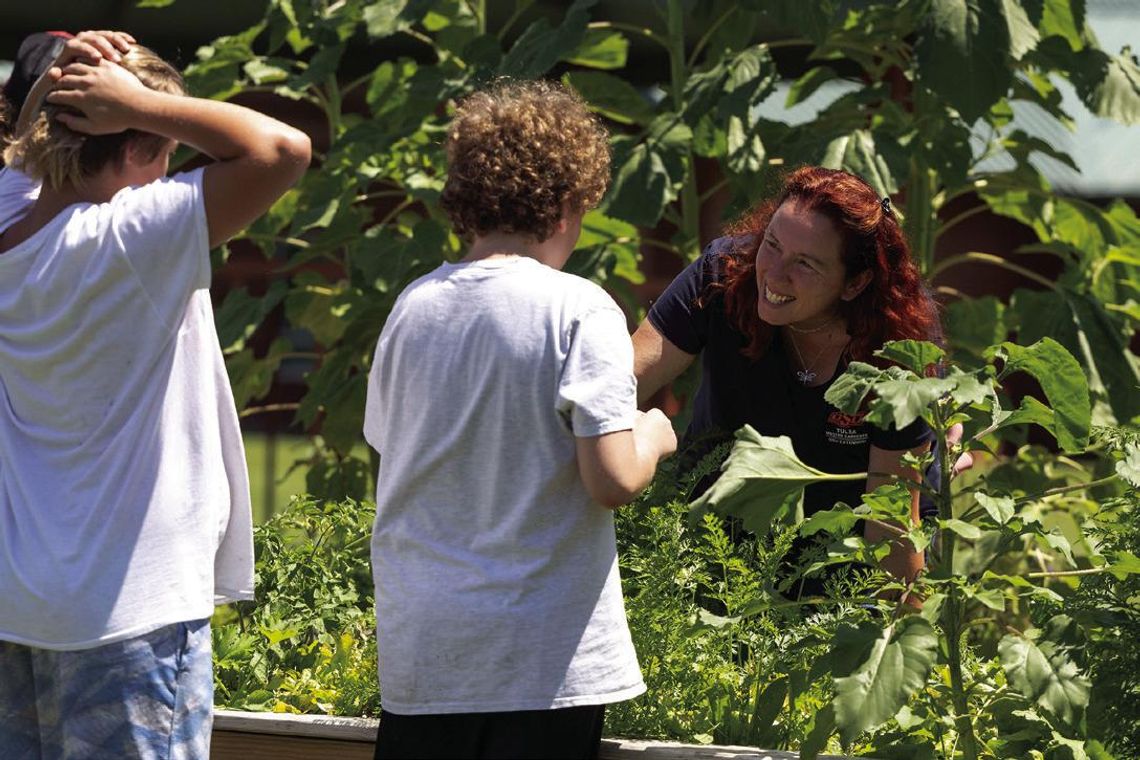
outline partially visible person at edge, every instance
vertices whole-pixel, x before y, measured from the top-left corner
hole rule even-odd
[[[0,93],[0,141],[6,142],[10,139],[9,128],[14,126],[16,118],[35,83],[52,64],[63,49],[68,39],[74,37],[70,33],[59,31],[49,31],[30,34],[21,41],[14,59],[12,69]],[[0,159],[0,166],[4,165]]]
[[[399,297],[379,337],[368,385],[364,435],[380,456],[372,551],[378,627],[379,677],[384,701],[376,747],[376,758],[589,758],[598,755],[606,703],[632,698],[645,690],[625,618],[611,509],[630,501],[650,481],[659,459],[676,449],[672,425],[660,411],[637,412],[631,339],[622,310],[598,285],[561,271],[579,238],[583,214],[601,199],[609,178],[608,136],[577,95],[551,82],[500,83],[461,102],[447,136],[448,173],[441,203],[468,249],[460,262],[446,263],[412,283]]]
[[[855,174],[818,167],[803,167],[788,173],[776,198],[763,202],[706,247],[701,257],[682,272],[655,303],[633,336],[640,402],[646,400],[701,356],[701,379],[682,449],[690,460],[698,459],[747,423],[765,436],[789,436],[800,460],[823,471],[893,473],[916,481],[918,476],[900,460],[907,452],[926,453],[934,435],[921,419],[901,430],[882,430],[864,420],[864,414],[845,415],[824,402],[824,393],[852,360],[883,365],[872,353],[888,341],[906,339],[940,342],[942,335],[936,306],[911,257],[904,235],[886,200]],[[874,474],[865,482],[816,483],[804,490],[804,515],[831,508],[839,500],[856,507],[862,494],[888,481]],[[896,577],[910,581],[923,566],[923,558],[907,541],[896,541],[882,567]],[[889,526],[865,520],[864,537],[874,542],[897,535]],[[912,489],[912,520],[920,519],[919,491]],[[818,579],[802,585],[805,594],[823,591]]]
[[[26,101],[0,180],[0,671],[0,757],[105,760],[164,758],[206,760],[209,754],[213,690],[209,623],[215,603],[251,598],[253,587],[249,492],[240,430],[211,312],[209,250],[246,227],[302,176],[310,158],[309,140],[303,133],[244,107],[185,96],[179,72],[124,32],[86,32],[69,41]],[[170,154],[181,141],[214,159],[208,166],[166,178]]]

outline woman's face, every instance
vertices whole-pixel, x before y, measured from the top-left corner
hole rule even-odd
[[[810,329],[831,320],[837,315],[840,301],[853,299],[870,280],[871,272],[864,272],[848,282],[842,258],[842,239],[831,220],[819,212],[804,208],[793,199],[782,203],[773,215],[756,253],[756,274],[759,297],[757,310],[761,319],[772,325],[794,325],[803,329]]]

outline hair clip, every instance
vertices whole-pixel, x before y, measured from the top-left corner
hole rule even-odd
[[[881,205],[883,213],[889,215],[892,213],[892,207],[891,200],[889,196],[884,196],[881,201]]]

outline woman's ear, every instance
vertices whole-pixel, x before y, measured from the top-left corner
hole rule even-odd
[[[841,294],[841,300],[849,302],[856,298],[870,283],[873,278],[873,272],[869,269],[865,269],[847,281]]]

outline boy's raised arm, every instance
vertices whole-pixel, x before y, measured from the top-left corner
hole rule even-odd
[[[228,240],[261,215],[304,174],[311,156],[310,140],[304,133],[264,114],[233,104],[159,92],[145,87],[137,78],[119,66],[103,58],[95,64],[74,62],[65,67],[53,90],[47,97],[47,102],[76,109],[81,113],[61,113],[56,117],[71,129],[90,134],[108,134],[130,129],[154,133],[191,146],[216,160],[205,169],[203,183],[210,247]]]

